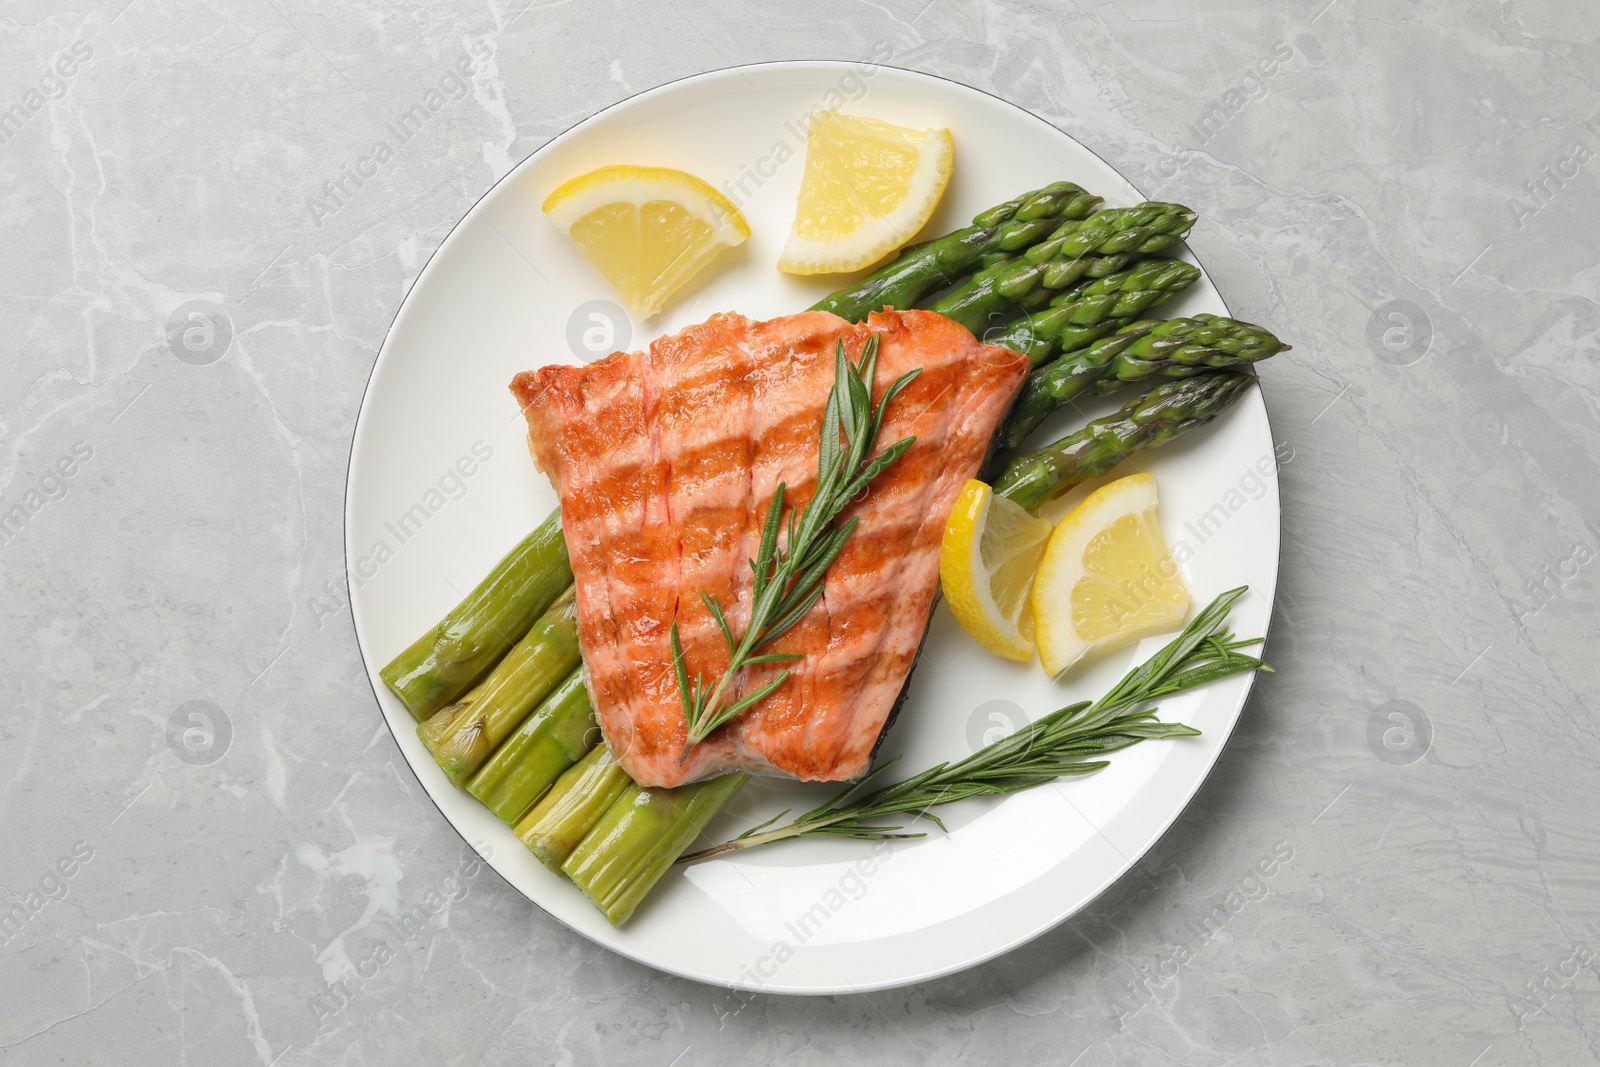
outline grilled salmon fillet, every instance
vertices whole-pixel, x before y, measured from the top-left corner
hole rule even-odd
[[[857,325],[821,311],[758,322],[727,313],[654,342],[647,351],[615,354],[585,367],[554,365],[518,375],[510,386],[528,421],[531,454],[560,494],[563,526],[576,582],[581,648],[602,733],[626,771],[643,786],[673,786],[737,770],[814,781],[850,780],[863,775],[914,664],[936,594],[941,537],[960,487],[975,474],[1030,364],[1024,355],[979,343],[967,329],[932,311],[885,311]],[[881,337],[874,396],[907,370],[923,371],[888,407],[878,448],[912,435],[917,442],[842,515],[861,522],[826,576],[823,596],[800,623],[762,651],[801,653],[803,660],[746,668],[729,700],[757,688],[787,667],[793,674],[775,693],[719,729],[680,760],[687,731],[668,638],[676,621],[691,678],[702,672],[709,683],[726,672],[729,651],[699,591],[718,597],[737,636],[748,622],[752,559],[775,488],[784,482],[787,506],[802,507],[814,489],[822,412],[834,378],[836,343],[855,360],[873,332]]]

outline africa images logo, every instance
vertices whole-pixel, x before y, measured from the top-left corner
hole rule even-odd
[[[79,40],[56,56],[45,68],[44,73],[37,79],[36,87],[29,87],[18,101],[0,109],[0,144],[8,144],[25,130],[34,116],[42,110],[48,101],[62,100],[69,90],[71,81],[86,62],[94,56],[93,48],[88,42]]]
[[[393,119],[386,121],[383,128],[387,136],[375,139],[364,154],[351,163],[345,165],[340,174],[323,182],[320,189],[305,198],[312,221],[319,227],[352,201],[356,193],[420,133],[437,119],[447,104],[464,98],[480,65],[492,57],[492,52],[480,42],[471,52],[460,55],[419,99]]]

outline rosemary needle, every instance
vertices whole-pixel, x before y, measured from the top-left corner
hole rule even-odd
[[[712,687],[698,673],[691,684],[676,622],[670,630],[673,663],[688,730],[680,761],[712,731],[777,690],[792,674],[787,670],[753,692],[729,702],[729,688],[745,666],[803,659],[803,655],[758,652],[798,623],[822,595],[825,574],[858,524],[857,517],[835,525],[839,513],[912,446],[916,438],[908,437],[871,456],[889,402],[922,371],[918,368],[900,376],[887,388],[876,406],[870,402],[879,346],[877,333],[866,341],[859,362],[850,362],[841,338],[836,346],[834,382],[827,397],[821,426],[816,487],[811,500],[797,512],[791,508],[787,516],[785,545],[779,548],[779,534],[784,531],[784,484],[779,482],[769,505],[756,558],[750,561],[753,577],[751,618],[743,636],[736,641],[718,599],[702,590],[699,594],[721,630],[729,650],[729,667]]]

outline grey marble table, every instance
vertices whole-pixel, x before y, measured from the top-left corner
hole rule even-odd
[[[7,1064],[564,1064],[895,1063],[1554,1065],[1596,1062],[1600,1023],[1596,640],[1600,235],[1600,6],[1569,0],[1153,4],[949,2],[666,4],[285,0],[10,0],[0,12],[0,732],[0,1060]],[[597,949],[540,913],[468,854],[401,761],[365,681],[342,591],[341,504],[352,423],[373,358],[408,286],[451,226],[489,185],[549,137],[604,105],[671,79],[740,61],[874,56],[976,85],[1029,108],[1099,151],[1152,195],[1184,199],[1204,212],[1192,242],[1235,310],[1295,342],[1263,375],[1285,452],[1281,593],[1263,679],[1214,775],[1169,835],[1099,902],[1034,944],[965,973],[901,991],[816,1000],[739,995],[664,976]],[[372,174],[346,177],[395,113],[444,86],[430,120]],[[483,57],[460,90],[442,80],[466,48]],[[388,950],[352,976],[329,962],[382,944]]]

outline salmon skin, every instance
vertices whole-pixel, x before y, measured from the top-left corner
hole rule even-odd
[[[941,536],[961,486],[975,474],[1030,365],[1024,355],[978,342],[967,329],[935,312],[890,310],[857,325],[822,311],[758,322],[726,313],[654,342],[645,352],[618,353],[584,367],[556,365],[517,375],[510,387],[528,422],[531,453],[558,491],[576,588],[581,648],[598,720],[607,743],[627,772],[643,786],[673,786],[734,771],[820,781],[852,780],[867,772],[877,742],[896,709],[928,624],[937,588]],[[737,637],[749,620],[752,559],[775,487],[785,484],[785,507],[802,508],[814,490],[823,409],[834,379],[836,343],[855,361],[872,333],[880,337],[874,396],[908,370],[923,372],[890,403],[876,444],[880,450],[910,435],[916,443],[841,514],[861,521],[827,574],[822,597],[796,626],[760,651],[801,653],[801,661],[747,667],[730,688],[730,703],[788,669],[792,676],[769,697],[718,729],[680,760],[687,732],[670,646],[670,629],[676,621],[690,676],[713,684],[726,671],[729,649],[700,592],[718,598]]]

